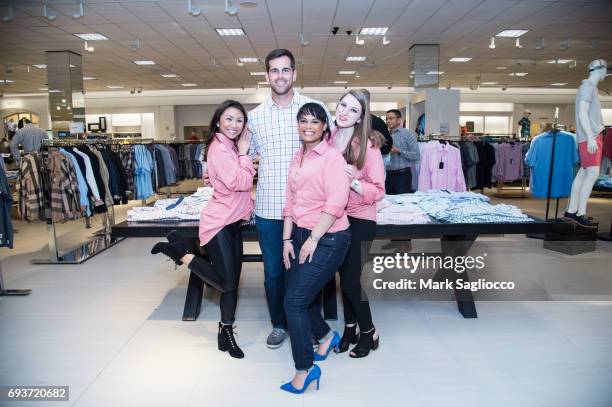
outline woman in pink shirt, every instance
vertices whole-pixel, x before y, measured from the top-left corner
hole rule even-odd
[[[337,350],[338,354],[347,351],[350,344],[357,344],[351,351],[349,355],[355,359],[367,356],[371,349],[378,349],[379,337],[373,325],[369,303],[360,281],[366,253],[362,253],[362,249],[368,252],[376,233],[376,203],[385,197],[385,170],[380,148],[384,139],[381,134],[371,129],[371,121],[368,92],[362,88],[348,91],[337,104],[336,117],[336,130],[332,132],[331,143],[342,152],[347,163],[345,172],[351,182],[347,211],[351,232],[351,243],[347,254],[339,270],[341,281],[345,326],[343,335]]]
[[[345,210],[349,194],[349,180],[345,173],[346,163],[340,152],[328,143],[329,127],[325,109],[317,103],[305,103],[297,113],[298,129],[303,145],[296,154],[290,166],[286,194],[286,202],[283,212],[284,221],[283,232],[283,257],[287,282],[284,304],[296,372],[292,381],[280,386],[283,390],[294,393],[303,393],[311,382],[317,380],[317,389],[321,373],[320,368],[314,364],[314,360],[324,360],[332,349],[336,348],[340,340],[339,334],[333,331],[325,321],[315,300],[319,292],[334,276],[346,254],[350,240],[349,225]],[[313,336],[319,340],[319,347],[315,356],[311,340]]]
[[[153,254],[162,252],[173,259],[177,264],[184,264],[206,282],[222,292],[220,301],[221,317],[218,332],[218,348],[222,351],[228,351],[233,358],[244,358],[244,353],[237,345],[234,335],[233,328],[238,297],[238,286],[241,272],[243,247],[240,225],[241,221],[250,219],[254,204],[251,195],[255,171],[248,153],[250,142],[250,135],[246,129],[247,114],[239,102],[229,100],[222,103],[214,114],[209,127],[209,135],[205,151],[209,179],[214,191],[211,199],[201,212],[199,230],[199,244],[205,248],[208,259],[190,253],[188,248],[175,231],[167,236],[170,243],[160,242],[152,250]]]

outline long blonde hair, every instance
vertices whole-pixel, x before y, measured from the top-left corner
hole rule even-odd
[[[372,128],[372,124],[369,104],[369,92],[365,89],[351,89],[341,97],[341,101],[348,93],[357,99],[362,108],[361,115],[359,122],[355,124],[353,133],[343,154],[348,164],[355,165],[358,169],[362,169],[364,165],[369,139],[377,149],[383,144],[383,136]],[[352,144],[356,137],[359,141],[359,151],[357,155]]]

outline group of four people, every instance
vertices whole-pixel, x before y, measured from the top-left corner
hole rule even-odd
[[[218,332],[218,348],[237,358],[245,356],[237,344],[233,332],[242,259],[241,221],[250,218],[253,208],[264,263],[265,289],[273,328],[267,340],[268,347],[278,349],[289,335],[296,372],[292,381],[280,387],[284,390],[301,394],[311,382],[320,380],[321,370],[313,361],[325,360],[331,351],[346,352],[351,344],[357,345],[350,352],[350,357],[364,357],[378,347],[379,337],[373,323],[369,304],[360,282],[365,253],[376,236],[376,203],[385,195],[385,168],[381,151],[387,143],[383,135],[372,129],[368,90],[349,90],[338,102],[334,124],[324,105],[300,94],[292,88],[296,79],[295,60],[290,51],[278,48],[267,55],[265,62],[267,79],[271,87],[271,96],[247,115],[240,102],[228,100],[219,106],[211,120],[206,148],[207,180],[214,189],[213,197],[202,212],[199,231],[199,250],[194,250],[174,232],[167,236],[169,241],[154,245],[152,253],[163,252],[177,263],[186,265],[209,285],[221,291],[221,319]],[[322,317],[319,296],[322,289],[339,270],[341,280],[345,325],[342,337],[331,329]],[[251,198],[255,171],[252,160],[257,155],[260,159],[255,205]],[[313,337],[319,342],[315,353]]]

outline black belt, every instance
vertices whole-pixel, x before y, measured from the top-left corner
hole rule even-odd
[[[410,167],[408,167],[398,170],[386,170],[387,174],[392,175],[394,175],[402,173],[409,171],[410,171]]]

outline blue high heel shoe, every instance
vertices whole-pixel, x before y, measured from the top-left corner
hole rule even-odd
[[[319,390],[319,387],[321,375],[321,369],[315,364],[309,372],[305,380],[304,385],[301,389],[297,389],[293,386],[291,382],[289,382],[284,384],[279,388],[285,391],[296,394],[301,394],[305,392],[305,391],[312,382],[316,380],[317,390]]]
[[[338,333],[339,332],[334,331],[333,333],[333,337],[325,355],[321,355],[315,352],[314,355],[314,361],[321,361],[326,360],[326,359],[332,350],[336,349],[339,345],[341,339]]]

